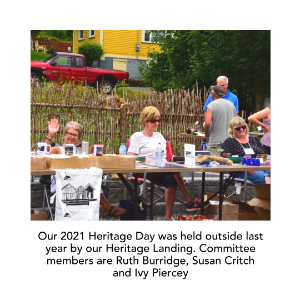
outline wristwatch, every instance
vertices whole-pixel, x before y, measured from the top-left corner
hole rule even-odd
[[[52,142],[53,143],[54,143],[54,139],[52,139],[47,136],[47,138],[46,139]]]

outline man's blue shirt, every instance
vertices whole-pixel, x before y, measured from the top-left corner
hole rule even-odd
[[[227,94],[222,97],[223,99],[228,100],[232,102],[236,109],[236,112],[239,113],[238,97],[235,94],[231,93],[229,89],[227,89]],[[207,106],[213,101],[211,98],[211,93],[208,97],[204,106],[203,109],[205,111],[207,110]]]

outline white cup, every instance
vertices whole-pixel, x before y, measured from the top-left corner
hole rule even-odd
[[[47,147],[50,147],[49,152],[51,151],[51,146],[44,142],[38,142],[37,145],[37,154],[39,155],[43,155],[47,154]]]
[[[103,154],[103,146],[105,145],[101,144],[95,144],[91,146],[90,145],[89,151],[90,149],[90,153],[96,156],[100,154],[104,155]],[[93,154],[91,150],[93,146],[94,147],[93,152]]]
[[[65,155],[71,156],[76,153],[76,146],[73,144],[65,144]]]

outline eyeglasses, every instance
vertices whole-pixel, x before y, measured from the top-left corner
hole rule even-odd
[[[240,131],[241,129],[245,130],[246,129],[246,125],[244,125],[242,126],[237,127],[233,128],[237,131]]]
[[[153,124],[158,122],[159,124],[160,120],[147,120],[147,122],[149,122]]]
[[[78,138],[80,136],[77,134],[73,134],[69,132],[66,132],[65,134],[70,137]]]

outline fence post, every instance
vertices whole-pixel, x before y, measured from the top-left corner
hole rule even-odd
[[[122,104],[121,103],[120,110],[120,145],[123,141],[124,142],[126,146],[125,136],[126,120],[126,108],[125,110],[126,105]]]

